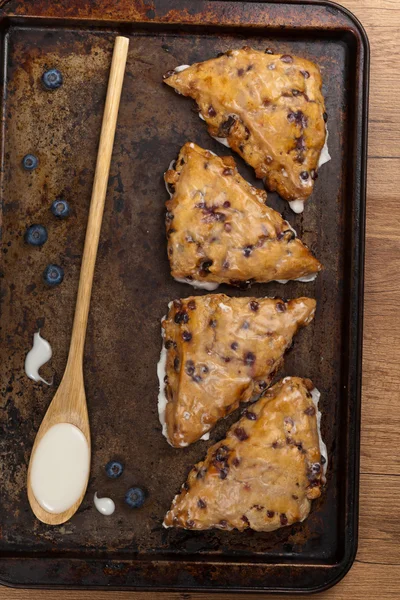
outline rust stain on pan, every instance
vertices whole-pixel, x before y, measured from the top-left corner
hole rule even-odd
[[[61,0],[55,4],[52,0],[39,0],[33,3],[28,0],[8,0],[3,4],[4,14],[61,18],[86,19],[101,21],[157,23],[208,25],[247,25],[253,28],[269,26],[269,28],[278,27],[288,30],[292,26],[321,29],[327,27],[331,29],[335,26],[353,26],[351,18],[345,18],[344,12],[339,10],[334,5],[313,4],[312,11],[302,11],[302,4],[295,9],[292,3],[278,2],[269,3],[263,2],[247,3],[245,8],[239,6],[238,1],[213,1],[197,0],[190,2],[183,0],[175,0],[171,9],[171,2],[167,0],[92,0],[86,3],[79,0]]]

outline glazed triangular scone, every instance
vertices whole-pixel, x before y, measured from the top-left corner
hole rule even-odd
[[[224,142],[243,157],[246,162],[254,168],[257,177],[265,179],[266,186],[272,191],[276,191],[289,202],[298,201],[291,206],[295,212],[301,212],[303,203],[312,193],[321,154],[326,138],[324,99],[321,92],[322,81],[319,69],[314,63],[296,56],[268,54],[245,47],[240,50],[230,50],[217,58],[194,64],[187,68],[168,72],[164,77],[166,83],[183,95],[192,97],[197,103],[202,117],[207,123],[209,133],[218,140]]]
[[[324,484],[327,461],[326,447],[321,438],[319,430],[320,413],[317,406],[319,395],[310,380],[293,377],[287,377],[268,390],[265,395],[245,412],[243,418],[231,427],[225,439],[210,448],[204,461],[197,464],[191,471],[165,518],[164,525],[197,530],[216,528],[229,530],[236,529],[241,531],[249,528],[259,531],[270,531],[304,520],[309,514],[312,500],[319,497]]]
[[[265,205],[266,196],[265,192],[248,184],[238,172],[232,157],[220,158],[192,143],[187,143],[182,148],[174,168],[167,171],[165,178],[172,196],[166,203],[167,210],[166,221],[169,257],[172,276],[179,280],[183,279],[195,286],[213,289],[220,283],[245,286],[253,282],[267,282],[272,280],[313,279],[323,266],[296,236],[295,232],[279,213]]]
[[[293,337],[300,327],[308,325],[312,321],[317,303],[311,298],[299,298],[285,302],[279,299],[261,298],[233,298],[220,294],[175,300],[171,303],[168,314],[162,321],[164,344],[158,370],[160,382],[159,412],[164,434],[172,446],[183,447],[194,442],[208,432],[219,419],[228,415],[238,407],[240,402],[246,402],[262,393],[269,385],[278,369],[282,366],[284,352],[291,346]]]

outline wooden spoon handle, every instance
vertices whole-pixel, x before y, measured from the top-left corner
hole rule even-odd
[[[129,38],[119,36],[116,39],[113,54],[103,118],[94,179],[80,275],[79,285],[73,327],[68,362],[69,367],[76,360],[82,364],[85,339],[92,287],[96,257],[97,253],[107,187],[116,126],[129,43]]]

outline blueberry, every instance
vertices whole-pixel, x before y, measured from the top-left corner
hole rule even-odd
[[[109,462],[108,462],[105,468],[107,476],[113,479],[115,479],[121,476],[123,472],[124,468],[122,464],[118,461],[111,461]]]
[[[53,286],[60,284],[63,280],[64,276],[63,268],[57,265],[51,264],[46,267],[46,268],[43,274],[44,280],[48,285]]]
[[[137,487],[131,487],[126,493],[125,498],[125,502],[132,508],[140,508],[144,504],[145,498],[145,493],[141,488]]]
[[[22,161],[22,165],[25,170],[31,171],[37,168],[38,166],[38,158],[31,154],[28,154],[23,157]]]
[[[38,224],[34,224],[29,227],[26,231],[24,238],[27,243],[34,246],[41,246],[47,241],[48,237],[46,228],[42,225]]]
[[[54,216],[61,219],[67,218],[70,214],[70,208],[69,204],[66,200],[59,198],[61,199],[57,199],[52,203],[51,208],[51,210]]]
[[[56,69],[51,69],[42,74],[42,82],[45,88],[49,90],[54,90],[58,88],[63,84],[63,78],[61,72]]]

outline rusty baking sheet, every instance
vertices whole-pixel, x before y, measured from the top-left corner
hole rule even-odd
[[[344,576],[354,560],[357,544],[357,524],[367,116],[369,48],[363,28],[348,11],[328,2],[279,3],[187,0],[63,2],[12,0],[1,8],[2,94],[1,197],[2,202],[0,408],[0,580],[7,585],[143,589],[308,592],[327,588]],[[270,205],[281,211],[326,266],[314,283],[254,285],[252,295],[313,296],[319,301],[315,322],[297,336],[296,350],[287,356],[285,374],[311,377],[322,393],[322,430],[329,452],[328,486],[305,522],[272,533],[164,530],[160,523],[190,467],[204,456],[207,447],[222,436],[235,415],[214,429],[209,442],[199,442],[181,451],[167,446],[158,420],[156,367],[160,350],[160,320],[170,299],[191,294],[193,289],[170,278],[165,243],[163,172],[185,141],[191,140],[221,155],[231,152],[209,137],[189,101],[162,84],[162,74],[179,64],[195,62],[244,45],[301,55],[316,61],[322,69],[329,122],[331,161],[321,169],[314,193],[303,215],[294,215],[276,194],[269,194]],[[29,381],[23,371],[24,358],[38,327],[53,346],[54,357],[44,373],[59,382],[65,366],[113,39],[119,31],[131,39],[97,264],[85,356],[85,377],[93,439],[93,461],[88,491],[79,513],[66,525],[51,528],[38,522],[29,509],[25,487],[27,464],[34,436],[55,390]],[[23,243],[25,228],[36,221],[48,228],[49,241],[39,250]],[[134,512],[123,503],[124,491],[134,483],[147,489],[149,498],[142,510]],[[66,273],[63,285],[49,291],[42,282],[42,271],[49,262],[61,263]],[[64,75],[64,85],[55,93],[46,93],[39,82],[43,70],[56,66]],[[116,499],[116,514],[105,519],[94,509],[92,499],[95,491]],[[56,222],[48,208],[57,196],[67,197],[73,209],[71,218]],[[126,464],[125,474],[115,482],[107,479],[103,465],[116,456]],[[39,168],[30,174],[21,169],[21,158],[29,152],[39,156]],[[261,188],[251,169],[235,156],[242,175]],[[222,286],[221,291],[234,295],[247,293]]]

